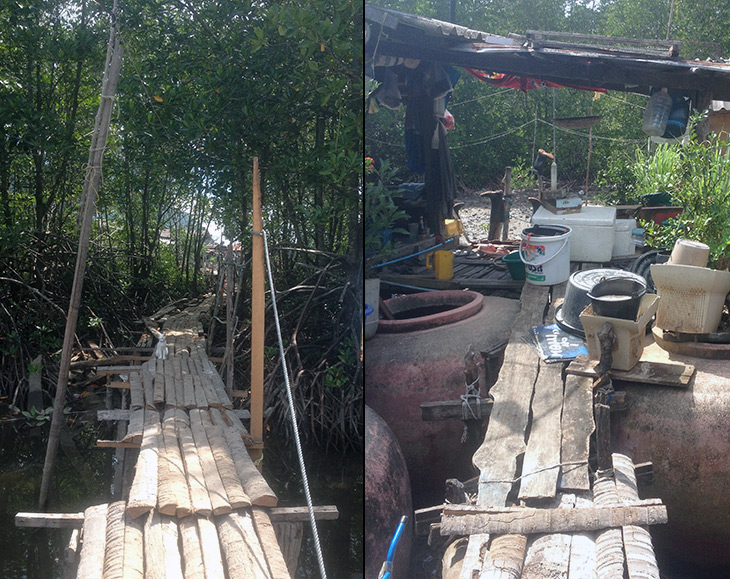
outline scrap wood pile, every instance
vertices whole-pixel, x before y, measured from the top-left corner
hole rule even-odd
[[[270,518],[264,509],[256,507],[211,517],[193,516],[179,518],[162,514],[156,510],[149,511],[146,515],[134,518],[123,500],[112,503],[91,506],[85,510],[78,558],[77,577],[81,579],[110,578],[140,578],[147,577],[201,579],[215,577],[236,579],[267,578],[287,579],[290,575],[278,546]],[[78,549],[78,542],[72,542],[71,549]]]

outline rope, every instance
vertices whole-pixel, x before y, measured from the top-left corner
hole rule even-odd
[[[268,279],[271,293],[273,311],[278,341],[279,350],[282,366],[293,429],[295,443],[303,480],[303,484],[309,515],[320,572],[322,579],[327,578],[319,539],[304,461],[297,423],[292,393],[285,356],[276,300],[276,295],[269,255],[266,233],[263,229],[261,233],[253,232],[254,235],[259,235],[263,237]]]

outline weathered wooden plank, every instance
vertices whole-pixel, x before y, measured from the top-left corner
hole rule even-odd
[[[568,579],[568,572],[571,550],[571,534],[556,533],[533,535],[528,538],[525,559],[521,579],[542,579],[546,577]],[[566,494],[555,498],[552,502],[559,502],[559,508],[566,509],[575,507],[575,495]]]
[[[221,552],[221,547],[216,526],[212,520],[205,517],[196,516],[198,527],[205,569],[206,579],[213,579],[226,577],[223,564],[223,556]]]
[[[72,513],[40,513],[20,512],[15,515],[15,526],[19,527],[38,528],[81,528],[84,521],[84,512]]]
[[[189,354],[185,354],[181,360],[180,364],[183,380],[183,404],[186,409],[188,409],[196,407],[194,381],[190,371],[188,360],[189,360]]]
[[[598,532],[595,539],[596,551],[596,570],[599,577],[610,579],[622,579],[624,575],[624,554],[621,529],[613,528]],[[609,507],[620,504],[613,477],[603,475],[596,478],[593,488],[595,507]]]
[[[229,579],[256,579],[270,577],[266,563],[262,552],[260,558],[254,552],[248,537],[244,536],[244,530],[240,520],[241,516],[236,511],[228,514],[216,517],[216,521],[221,547],[226,563],[227,575]]]
[[[559,480],[559,488],[565,490],[590,490],[590,485],[588,461],[590,437],[594,429],[592,398],[592,380],[584,377],[569,375],[565,377],[565,387],[563,403],[563,411],[561,423],[561,459],[562,465]]]
[[[174,357],[168,357],[164,362],[165,397],[165,406],[169,408],[174,408],[178,406],[176,394],[176,383],[174,373],[174,363],[173,361]]]
[[[234,509],[243,508],[251,505],[251,500],[244,490],[228,446],[219,425],[214,423],[211,419],[208,411],[200,411],[200,415],[221,480],[222,481],[230,504]]]
[[[198,515],[207,516],[212,513],[212,506],[206,485],[201,463],[196,449],[193,435],[188,422],[179,419],[176,423],[176,427],[186,471],[186,478],[189,487],[191,502],[191,506],[194,513]]]
[[[235,511],[228,515],[240,530],[250,554],[251,559],[253,564],[254,576],[263,579],[271,578],[271,573],[259,538],[256,531],[252,517],[249,510],[242,510],[240,511]]]
[[[272,523],[287,522],[302,522],[309,521],[309,512],[307,507],[274,507],[267,510]],[[338,518],[339,514],[337,507],[333,505],[327,505],[325,506],[313,506],[313,512],[316,520],[334,520]]]
[[[641,384],[658,385],[681,388],[687,388],[696,368],[692,365],[676,363],[667,363],[651,361],[639,361],[631,370],[625,371],[610,369],[609,373],[613,379]],[[586,356],[579,356],[566,368],[566,373],[594,378],[599,378],[595,370],[599,361],[590,359]]]
[[[551,498],[556,495],[561,459],[561,420],[563,385],[561,364],[548,364],[541,361],[539,372],[535,384],[532,405],[532,418],[529,438],[523,464],[519,495],[519,499],[544,498]]]
[[[185,579],[206,579],[202,548],[198,531],[197,521],[195,517],[188,517],[179,521],[179,529],[183,559],[183,570]]]
[[[532,347],[521,340],[531,326],[541,325],[549,288],[526,283],[521,298],[521,310],[517,317],[510,341],[505,352],[505,360],[498,379],[490,391],[494,402],[486,435],[484,441],[473,457],[473,464],[480,469],[478,504],[493,506],[504,505],[516,475],[517,457],[525,451],[524,433],[528,423],[529,406],[538,369],[537,354]]]
[[[584,579],[596,579],[596,558],[595,533],[571,533],[571,539],[570,556],[568,572],[568,578],[573,579],[577,578]],[[577,496],[576,499],[576,508],[586,508],[592,506],[592,501],[584,497]]]
[[[488,534],[478,534],[470,536],[467,546],[463,561],[459,579],[473,579],[474,576],[478,577],[483,565],[484,561],[488,555],[488,548],[490,537]]]
[[[152,369],[157,365],[153,362],[154,358],[150,360],[149,367],[143,367],[141,372],[145,402],[144,403],[145,408],[150,409],[154,409],[154,379],[155,373]]]
[[[646,527],[630,525],[622,528],[628,575],[631,578],[659,579],[660,575],[649,531]],[[612,456],[617,493],[620,500],[626,502],[633,502],[639,499],[636,477],[632,460],[624,455],[615,452]]]
[[[106,516],[106,538],[103,568],[103,579],[123,579],[124,552],[125,546],[124,536],[125,536],[125,501],[117,501],[109,504]]]
[[[218,409],[211,409],[211,415],[215,422],[219,426],[227,444],[239,479],[245,492],[252,504],[272,507],[278,505],[278,500],[275,494],[258,470],[251,459],[241,437],[241,432],[232,426],[225,426],[223,416]]]
[[[96,441],[95,446],[97,448],[140,448],[141,445],[140,442],[133,441],[129,441],[105,440],[101,439]]]
[[[527,539],[525,535],[521,534],[519,535],[503,535],[495,537],[492,541],[488,555],[484,558],[480,579],[519,579],[523,568]]]
[[[156,406],[164,404],[165,398],[165,371],[164,373],[165,360],[157,358],[156,371],[154,375],[152,403]]]
[[[224,514],[232,510],[222,481],[202,422],[201,415],[202,410],[198,409],[190,409],[190,425],[203,472],[208,493],[211,501],[213,514]]]
[[[137,446],[141,445],[144,431],[144,423],[145,411],[143,407],[131,411],[129,415],[129,423],[127,427],[127,434],[121,439],[124,442],[136,443]]]
[[[273,579],[290,579],[291,576],[278,543],[274,529],[266,509],[259,507],[253,507],[251,512],[257,535],[261,544],[271,575]]]
[[[86,579],[102,579],[103,575],[106,535],[106,516],[108,504],[89,506],[84,512],[84,518],[82,538],[82,544],[77,571],[77,576]]]
[[[160,523],[162,534],[162,540],[164,555],[164,559],[162,562],[166,579],[183,579],[182,563],[180,550],[178,544],[178,528],[176,519],[164,515],[160,515]]]
[[[141,447],[138,459],[134,479],[129,494],[129,499],[127,505],[127,511],[133,517],[139,516],[155,507],[157,503],[157,495],[158,451],[160,444],[159,438],[161,433],[159,415],[156,411],[146,412],[145,421],[145,428]]]
[[[145,570],[145,579],[166,579],[165,565],[166,559],[161,516],[157,510],[153,509],[146,514],[143,535]]]
[[[453,419],[461,419],[463,402],[460,400],[449,400],[451,401],[425,402],[420,404],[422,419],[425,422]],[[480,404],[482,416],[486,419],[489,415],[493,402],[491,398],[480,398]]]
[[[130,516],[129,513],[125,513],[125,519],[123,573],[123,579],[144,579],[144,550],[143,531],[144,523],[142,518],[135,519]]]
[[[468,535],[478,533],[485,533],[499,535],[508,534],[558,533],[588,531],[593,531],[630,525],[647,525],[667,523],[667,507],[658,503],[647,505],[630,505],[573,509],[518,508],[508,511],[463,515],[443,515],[441,523],[441,535]]]
[[[185,407],[184,394],[184,383],[182,373],[182,360],[181,355],[177,354],[172,357],[172,366],[174,377],[175,398],[176,402],[176,407],[183,408]]]
[[[144,408],[144,390],[142,380],[142,375],[143,370],[138,373],[133,373],[129,375],[130,391],[130,409],[133,410]]]
[[[131,365],[129,366],[109,366],[101,367],[97,368],[95,373],[98,376],[125,375],[141,371],[143,365]]]
[[[296,573],[303,535],[304,522],[280,522],[273,525],[280,549],[285,560],[290,575],[294,576]]]
[[[188,485],[185,475],[185,470],[180,452],[176,430],[176,412],[185,413],[170,407],[165,413],[162,425],[162,441],[158,461],[158,509],[165,515],[175,515],[182,517],[189,515],[192,511]]]

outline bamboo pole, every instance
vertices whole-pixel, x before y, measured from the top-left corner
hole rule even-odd
[[[114,0],[106,65],[102,85],[101,96],[89,153],[88,165],[82,190],[83,216],[79,232],[79,243],[73,282],[65,328],[63,347],[56,388],[53,413],[43,470],[39,500],[39,508],[43,509],[46,504],[50,479],[58,446],[61,426],[66,423],[63,414],[71,357],[71,350],[74,340],[83,286],[92,223],[101,175],[101,166],[109,128],[116,89],[121,69],[123,49],[120,44],[119,26],[117,18],[117,0]]]
[[[261,443],[263,439],[263,401],[265,313],[264,248],[260,182],[259,175],[258,158],[254,156],[253,165],[253,230],[254,234],[252,244],[252,299],[251,326],[252,330],[251,359],[251,400],[250,404],[251,416],[251,435],[256,443]],[[260,458],[254,455],[254,459]]]

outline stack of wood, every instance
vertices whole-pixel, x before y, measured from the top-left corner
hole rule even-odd
[[[152,510],[142,517],[133,518],[124,500],[112,503],[92,506],[86,509],[80,539],[81,546],[76,576],[80,579],[164,577],[170,578],[203,579],[210,577],[250,579],[255,578],[286,579],[290,576],[273,532],[273,527],[266,510],[256,507],[211,517],[192,516],[181,519]]]

